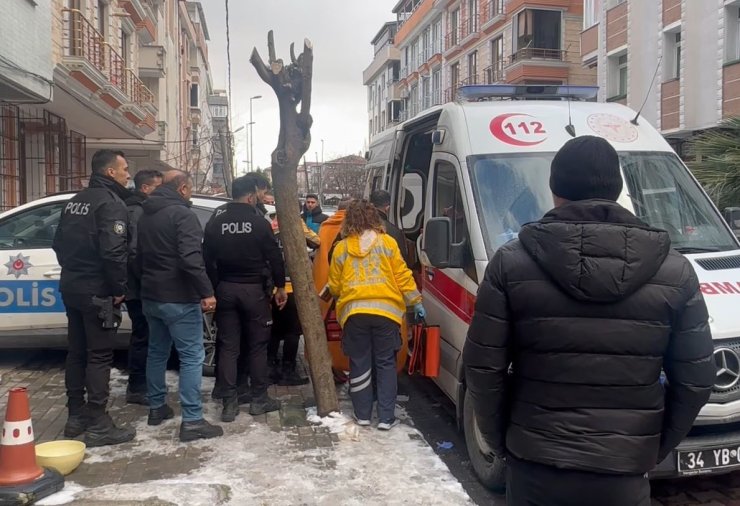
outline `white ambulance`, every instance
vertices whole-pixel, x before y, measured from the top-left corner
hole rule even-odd
[[[421,282],[428,323],[441,326],[441,367],[436,383],[456,403],[459,423],[464,429],[471,462],[481,482],[494,489],[503,486],[504,466],[497,459],[489,462],[474,420],[473,409],[466,392],[461,353],[473,312],[477,290],[489,260],[498,248],[516,236],[522,224],[540,219],[553,205],[549,184],[550,162],[564,142],[578,135],[598,135],[608,140],[620,154],[625,189],[618,202],[652,226],[668,230],[675,249],[688,257],[698,274],[709,310],[718,369],[714,391],[684,443],[653,470],[654,477],[718,473],[740,468],[740,243],[693,176],[659,133],[633,110],[618,104],[595,103],[596,89],[588,87],[495,85],[462,87],[456,102],[432,108],[375,140],[369,151],[367,191],[384,187],[393,198],[392,219],[417,247]]]

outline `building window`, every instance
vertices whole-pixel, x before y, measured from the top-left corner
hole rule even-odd
[[[460,9],[458,8],[451,12],[450,23],[450,31],[449,35],[450,39],[450,47],[455,47],[458,43],[459,31],[460,13]]]
[[[215,105],[211,107],[212,118],[225,118],[227,115],[227,106],[223,105]]]
[[[665,77],[664,81],[679,79],[681,74],[681,31],[669,32],[665,34],[665,55],[664,60],[666,63],[664,77]]]
[[[432,105],[438,105],[442,103],[441,98],[441,70],[435,70],[432,75]]]
[[[130,50],[129,35],[126,31],[122,29],[121,32],[121,53],[124,63],[124,68],[129,68],[130,58]]]
[[[562,15],[560,11],[528,9],[518,14],[514,39],[516,46],[513,60],[536,58],[553,59],[562,60],[561,45],[561,31]]]
[[[487,84],[492,84],[503,80],[503,63],[504,59],[503,46],[503,37],[499,36],[491,41],[491,65],[486,73]]]
[[[105,40],[107,35],[108,29],[107,31],[108,18],[107,3],[101,0],[98,0],[97,4],[98,24],[98,30]],[[76,7],[79,9],[79,6]]]
[[[198,132],[198,127],[199,126],[195,125],[192,128],[192,142],[193,148],[197,148],[198,146],[199,141]]]
[[[431,97],[431,83],[429,77],[424,77],[422,80],[422,85],[421,89],[422,97],[422,108],[423,110],[428,108],[432,106]]]
[[[585,30],[595,25],[599,22],[601,7],[601,0],[584,0],[583,27],[584,31]]]
[[[194,83],[192,83],[190,89],[190,107],[196,108],[199,107],[199,88],[198,84]]]
[[[610,57],[609,76],[609,100],[616,100],[624,98],[627,94],[628,78],[628,55],[626,54]]]
[[[417,59],[419,51],[419,42],[418,38],[412,42],[411,47],[411,59],[409,73],[412,73],[417,70],[419,64]]]
[[[725,12],[726,28],[726,50],[725,61],[728,62],[740,61],[740,7],[734,6],[727,7]]]
[[[467,7],[468,18],[467,23],[467,33],[470,34],[478,32],[478,0],[468,0]]]
[[[432,54],[441,54],[442,50],[441,38],[442,30],[441,20],[437,20],[437,21],[433,23],[432,30],[432,46],[433,44]]]
[[[455,99],[456,95],[456,91],[460,83],[460,67],[459,63],[455,63],[450,66],[450,96],[446,98],[450,101]]]
[[[477,58],[478,54],[476,50],[468,55],[468,73],[467,84],[477,84]]]
[[[422,49],[423,55],[421,61],[422,64],[427,61],[431,58],[432,54],[431,39],[431,26],[425,29],[422,36]]]

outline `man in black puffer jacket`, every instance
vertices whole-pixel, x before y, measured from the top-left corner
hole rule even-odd
[[[606,140],[585,135],[567,142],[552,161],[550,184],[557,205],[542,220],[523,226],[518,238],[496,251],[481,284],[463,355],[467,385],[472,395],[478,426],[495,456],[507,458],[507,505],[650,505],[650,486],[645,474],[670,453],[688,433],[698,412],[708,399],[715,375],[708,315],[695,272],[687,260],[672,249],[668,232],[650,227],[615,202],[623,188],[618,155]],[[661,382],[661,368],[666,372],[667,384]]]

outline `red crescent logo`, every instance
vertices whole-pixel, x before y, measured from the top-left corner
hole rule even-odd
[[[535,141],[527,141],[514,138],[508,133],[504,129],[503,125],[506,120],[512,117],[517,116],[532,118],[534,116],[522,113],[507,113],[495,117],[491,122],[489,128],[494,137],[495,137],[502,142],[515,146],[524,147],[530,147],[540,144],[546,140],[546,137]]]

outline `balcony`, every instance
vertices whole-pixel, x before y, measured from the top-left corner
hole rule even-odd
[[[153,20],[156,19],[149,6],[141,2],[141,0],[118,0],[119,6],[123,8],[137,28],[137,32],[141,40],[145,44],[150,44],[156,40],[156,29]]]
[[[543,48],[533,48],[530,47],[517,50],[516,52],[509,57],[509,65],[514,65],[514,64],[526,61],[538,60],[562,62],[566,61],[567,52],[561,49]]]
[[[581,54],[584,64],[596,61],[598,54],[597,56],[599,37],[599,25],[598,23],[581,32]]]
[[[497,62],[499,63],[486,67],[483,71],[483,78],[485,84],[493,84],[503,82],[505,81],[504,76],[503,62]]]
[[[143,78],[164,78],[165,76],[166,49],[162,46],[141,46],[139,49],[139,76]]]
[[[480,37],[480,15],[475,15],[461,20],[460,25],[454,30],[450,30],[445,37],[445,51],[448,57],[456,53],[464,48],[464,46]]]
[[[132,69],[127,68],[125,59],[111,46],[105,42],[104,38],[86,18],[77,10],[63,9],[63,18],[64,22],[63,39],[64,50],[63,63],[69,70],[71,75],[90,91],[99,92],[101,99],[115,109],[125,104],[141,106],[147,105],[155,111],[154,95],[143,83]],[[147,115],[143,111],[141,120]]]
[[[661,84],[661,124],[660,129],[664,132],[668,130],[675,130],[680,128],[680,79],[673,79]]]
[[[482,25],[481,27],[484,31],[494,26],[499,22],[505,19],[504,0],[484,0],[482,7],[480,20]]]
[[[372,62],[363,72],[363,81],[365,85],[369,84],[376,75],[391,62],[400,61],[401,58],[399,49],[391,44],[392,45],[386,45],[376,53]]]

